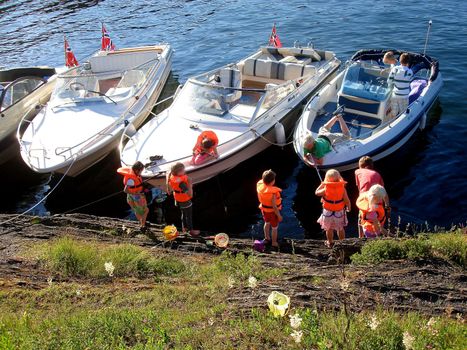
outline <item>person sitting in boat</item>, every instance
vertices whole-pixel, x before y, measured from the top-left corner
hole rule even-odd
[[[383,204],[384,201],[387,196],[385,189],[381,185],[375,184],[368,191],[363,193],[358,197],[356,205],[360,209],[359,216],[361,225],[363,229],[364,236],[368,238],[373,238],[387,233],[384,227],[384,224],[386,220],[386,213]]]
[[[199,165],[204,163],[210,160],[218,158],[217,145],[218,147],[218,138],[214,131],[208,130],[204,131],[198,136],[196,144],[193,150],[192,165]]]
[[[392,119],[405,112],[408,106],[408,101],[410,90],[410,84],[413,78],[413,71],[409,68],[410,58],[408,53],[404,53],[399,57],[400,65],[392,67],[388,79],[388,85],[392,87],[392,93],[390,103],[390,109],[387,116]]]
[[[385,53],[383,57],[383,63],[392,67],[395,66],[399,65],[399,63],[394,54],[392,51],[389,51]]]
[[[326,154],[332,151],[332,146],[336,144],[350,139],[351,135],[346,123],[341,114],[337,114],[331,118],[328,122],[319,129],[318,136],[315,140],[310,133],[305,137],[303,149],[305,158],[312,161],[318,165],[322,165],[323,158]],[[331,131],[336,122],[339,122],[342,133]]]

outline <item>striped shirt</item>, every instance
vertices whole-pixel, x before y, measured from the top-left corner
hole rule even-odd
[[[413,73],[411,69],[405,66],[399,65],[391,68],[391,70],[388,79],[388,83],[393,86],[393,95],[397,97],[408,97],[410,92],[410,84],[413,78]]]

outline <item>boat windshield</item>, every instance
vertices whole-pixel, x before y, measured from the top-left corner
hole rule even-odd
[[[99,82],[96,76],[91,74],[81,75],[79,70],[72,70],[65,75],[59,76],[57,78],[54,91],[52,95],[52,99],[61,99],[59,100],[70,99],[74,100],[100,96],[99,95]]]
[[[231,89],[227,89],[220,85],[201,83],[192,80],[188,80],[181,91],[179,96],[177,99],[177,108],[183,108],[183,112],[189,112],[190,109],[200,113],[205,113],[220,116],[224,115],[229,109],[226,97]]]
[[[342,92],[343,94],[367,99],[375,101],[381,101],[386,100],[390,92],[387,79],[390,70],[382,68],[378,65],[365,62],[354,62],[347,70],[344,77],[342,87]]]
[[[38,77],[28,77],[24,78],[18,79],[4,87],[0,83],[0,110],[4,110],[12,105],[16,103],[28,95],[40,86],[46,82],[43,79]]]

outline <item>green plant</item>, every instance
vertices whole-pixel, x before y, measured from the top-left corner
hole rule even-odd
[[[430,242],[433,250],[435,254],[447,260],[452,261],[464,267],[467,267],[467,235],[463,234],[461,230],[454,233],[444,234],[435,234],[430,238]]]
[[[428,258],[432,256],[430,241],[422,237],[417,237],[417,238],[402,240],[400,243],[405,256],[410,259],[415,259]]]
[[[367,242],[362,248],[361,252],[353,255],[351,257],[352,262],[358,264],[375,264],[380,263],[387,260],[393,260],[405,258],[406,254],[398,241],[390,239],[378,239]]]

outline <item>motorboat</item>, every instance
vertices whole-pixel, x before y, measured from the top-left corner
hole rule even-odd
[[[16,130],[23,117],[30,118],[34,116],[39,111],[35,107],[46,103],[49,99],[54,87],[56,70],[50,67],[26,67],[18,68],[4,69],[0,70],[0,165],[8,161],[16,155],[19,155],[19,148],[16,139]]]
[[[442,75],[439,71],[439,62],[427,55],[418,53],[409,53],[415,74],[411,83],[408,108],[397,116],[390,116],[391,85],[388,81],[390,67],[383,65],[383,56],[388,51],[392,51],[398,58],[404,51],[394,50],[360,50],[347,63],[346,68],[316,94],[307,104],[297,125],[294,135],[294,147],[297,154],[306,164],[324,169],[334,168],[340,170],[348,170],[358,167],[359,158],[366,155],[378,160],[394,152],[406,143],[418,129],[424,129],[427,117],[427,113],[436,100],[443,85]],[[336,114],[341,114],[350,132],[350,137],[341,139],[332,145],[332,151],[324,156],[321,165],[304,155],[304,138],[310,134],[315,138],[320,136],[319,130]],[[332,132],[341,132],[337,122]]]
[[[111,51],[99,51],[81,65],[57,76],[56,85],[49,102],[32,120],[24,119],[18,128],[18,138],[20,145],[22,158],[31,169],[40,173],[55,172],[75,177],[102,159],[117,147],[124,128],[130,123],[136,127],[140,126],[149,115],[163,88],[170,72],[173,52],[170,45],[162,45],[127,48]]]
[[[309,47],[302,48],[296,47],[283,48],[261,47],[256,52],[239,61],[190,78],[178,91],[171,106],[149,121],[139,130],[131,124],[126,128],[120,144],[121,162],[125,167],[141,160],[146,166],[141,176],[154,186],[162,186],[167,172],[176,161],[183,163],[194,184],[204,181],[228,170],[265,149],[272,144],[283,145],[286,133],[291,133],[299,115],[297,109],[307,97],[315,92],[325,83],[332,79],[341,64],[333,52],[319,50]],[[192,150],[199,135],[208,130],[214,132],[218,136],[217,157],[198,165],[191,164]]]

